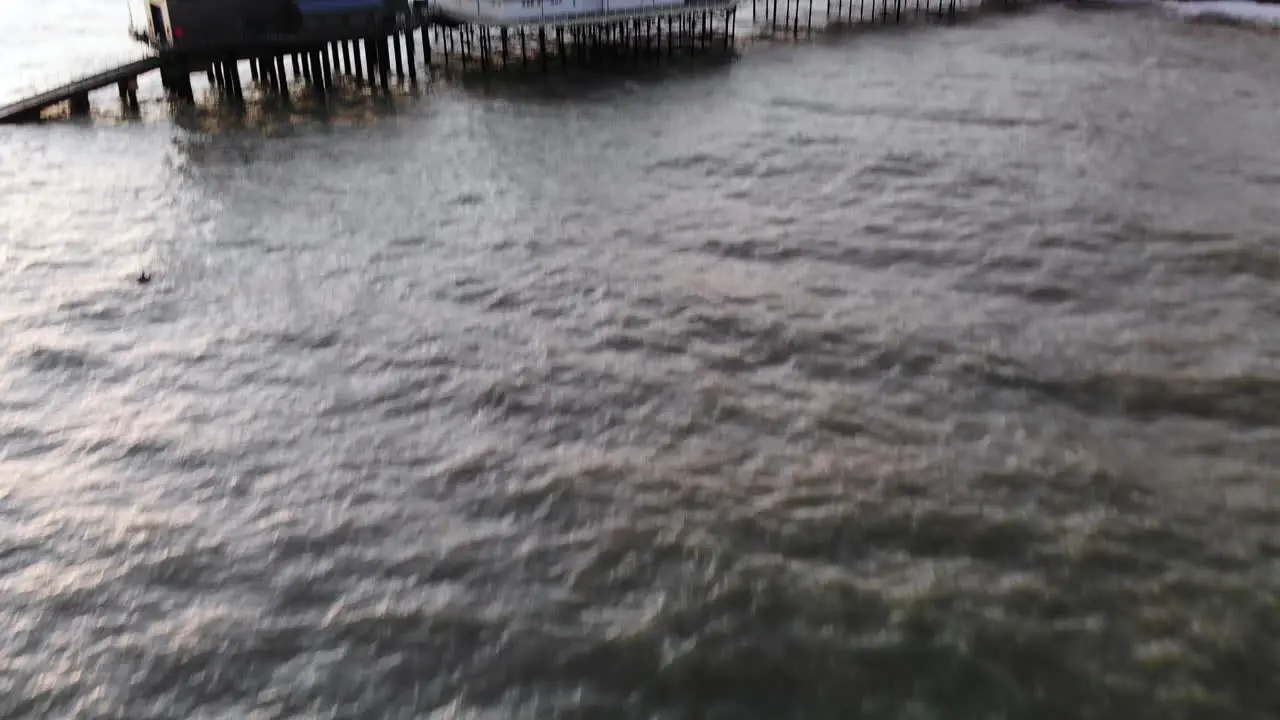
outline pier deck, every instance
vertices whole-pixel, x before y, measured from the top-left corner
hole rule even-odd
[[[161,57],[151,56],[115,67],[65,84],[61,86],[2,107],[0,107],[0,123],[24,122],[37,118],[45,109],[64,102],[71,102],[74,106],[79,98],[86,98],[88,93],[114,84],[118,85],[132,80],[143,74],[153,71],[161,67]]]
[[[472,70],[526,72],[538,66],[546,74],[552,65],[612,66],[662,58],[702,56],[717,52],[731,58],[736,51],[737,10],[746,7],[746,0],[401,0],[404,9],[371,24],[332,23],[285,34],[236,32],[212,34],[201,41],[159,42],[138,28],[131,35],[148,44],[153,55],[100,72],[0,108],[0,123],[39,121],[47,108],[66,102],[75,116],[89,113],[89,93],[117,83],[127,112],[137,114],[136,77],[158,69],[167,96],[188,106],[196,101],[190,75],[204,71],[211,92],[241,108],[255,90],[287,107],[294,98],[293,87],[304,86],[322,103],[343,86],[358,92],[391,93],[391,76],[416,86],[420,68],[430,81],[437,69],[452,75],[451,60],[458,62],[462,75]],[[897,24],[917,19],[953,21],[959,14],[986,9],[1006,10],[1026,4],[1031,0],[801,0],[751,0],[750,29],[763,38],[865,23]],[[247,83],[240,75],[247,64]]]

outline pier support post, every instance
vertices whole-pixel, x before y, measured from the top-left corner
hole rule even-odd
[[[233,58],[229,58],[225,63],[225,72],[228,78],[230,92],[233,99],[237,102],[242,102],[244,98],[242,86],[239,73],[238,62]]]
[[[258,56],[257,61],[261,78],[265,88],[274,93],[279,93],[279,83],[277,77],[277,68],[275,58],[269,55]]]
[[[413,34],[411,28],[406,31],[405,36],[406,61],[408,73],[411,84],[416,85],[417,81],[416,52],[416,47]]]
[[[309,72],[309,77],[313,91],[322,96],[325,90],[324,75],[320,53],[320,51],[314,49],[309,51],[304,59],[304,72]]]
[[[327,43],[320,52],[322,61],[324,84],[327,90],[334,87],[333,68],[335,63],[331,50],[331,45]]]
[[[70,114],[74,117],[82,117],[90,114],[91,108],[88,93],[81,93],[69,97],[69,104]]]
[[[539,26],[538,32],[539,52],[543,73],[546,74],[548,70],[546,35],[545,26]]]
[[[176,74],[173,80],[175,93],[182,100],[187,103],[194,103],[195,99],[190,77],[190,69],[185,65],[179,65],[176,69]]]
[[[390,92],[390,62],[387,56],[389,51],[388,48],[387,38],[384,36],[377,40],[379,60],[379,76],[381,87],[384,92]]]
[[[290,91],[288,83],[285,59],[283,55],[277,57],[275,61],[276,71],[276,78],[278,86],[278,91],[282,100],[287,103],[290,97]]]
[[[121,81],[118,85],[119,95],[125,110],[129,112],[137,112],[139,109],[139,104],[137,96],[137,78],[133,77]]]
[[[391,39],[392,46],[391,50],[393,54],[395,63],[396,75],[399,80],[403,80],[405,75],[400,34],[397,31],[392,34]]]
[[[319,45],[311,52],[314,83],[322,94],[328,89],[329,85],[327,81],[326,64],[326,57],[323,45]]]
[[[377,66],[375,51],[375,43],[373,38],[364,38],[364,50],[366,65],[368,69],[367,74],[371,88],[376,88]]]

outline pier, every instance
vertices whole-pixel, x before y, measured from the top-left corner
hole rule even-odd
[[[26,122],[38,119],[47,108],[66,103],[69,107],[72,115],[87,115],[90,109],[89,93],[116,84],[121,98],[126,105],[136,109],[138,104],[137,95],[137,77],[160,68],[162,61],[158,56],[152,56],[99,72],[5,106],[0,107],[0,123]]]
[[[834,27],[869,23],[898,24],[918,19],[949,22],[962,13],[987,8],[1004,9],[1019,4],[1019,0],[619,0],[281,0],[293,13],[262,14],[272,3],[255,0],[148,0],[151,16],[147,27],[130,29],[134,39],[147,45],[154,55],[85,77],[0,108],[0,123],[39,121],[48,109],[66,104],[72,116],[89,114],[89,93],[115,85],[126,110],[138,110],[137,79],[158,70],[168,96],[177,102],[195,103],[192,75],[205,74],[210,92],[238,104],[254,93],[288,103],[300,90],[323,100],[340,87],[376,93],[390,93],[393,83],[416,85],[420,76],[430,79],[437,73],[546,72],[575,65],[587,67],[737,51],[741,9],[751,11],[748,31],[759,37],[799,36]],[[226,22],[225,13],[244,15],[239,23]]]

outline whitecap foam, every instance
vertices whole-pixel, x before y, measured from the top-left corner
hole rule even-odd
[[[1188,19],[1229,21],[1280,29],[1280,4],[1266,4],[1241,0],[1215,0],[1206,2],[1189,2],[1167,1],[1160,3],[1166,8],[1175,14]]]

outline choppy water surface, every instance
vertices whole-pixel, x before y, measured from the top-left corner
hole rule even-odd
[[[733,64],[520,88],[436,86],[423,97],[324,120],[262,117],[0,128],[0,716],[8,718],[1116,718],[1276,718],[1280,710],[1280,78],[1280,45],[1273,36],[1133,14],[1056,9],[965,24],[753,46]],[[144,267],[157,279],[143,288],[130,279]]]

